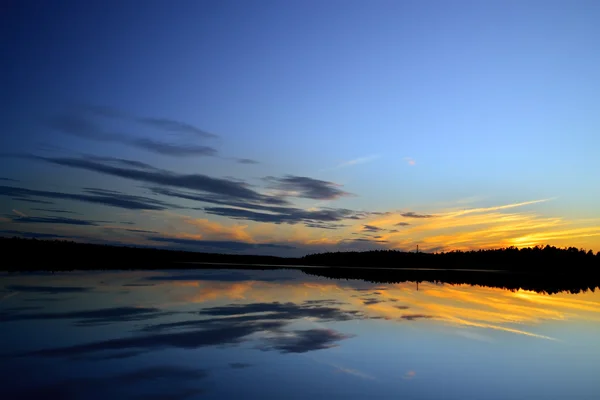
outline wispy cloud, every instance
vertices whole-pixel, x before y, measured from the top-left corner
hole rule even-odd
[[[289,175],[282,177],[265,177],[264,180],[273,188],[282,191],[286,196],[314,199],[317,200],[331,200],[350,195],[350,194],[340,189],[340,185],[332,182],[320,180],[308,177]]]
[[[356,165],[363,164],[373,161],[380,158],[382,156],[378,155],[369,155],[371,156],[366,156],[357,158],[343,162],[335,166],[333,169],[337,169],[344,168]]]
[[[404,159],[407,163],[407,164],[411,166],[415,166],[416,165],[416,161],[412,158],[408,157],[405,157]]]
[[[170,156],[216,156],[217,150],[209,146],[199,145],[187,143],[188,144],[171,143],[159,141],[145,137],[136,137],[118,132],[112,132],[106,131],[98,125],[82,116],[76,115],[61,115],[48,120],[47,125],[53,129],[71,135],[86,139],[98,141],[119,143],[159,154]],[[173,122],[171,127],[176,127],[177,123]],[[155,125],[159,123],[159,120],[154,120]],[[165,121],[164,125],[169,125]]]
[[[26,214],[16,209],[12,209],[12,212],[20,217],[26,218],[27,216]]]

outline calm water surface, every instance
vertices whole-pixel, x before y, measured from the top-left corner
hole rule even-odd
[[[2,399],[330,399],[596,399],[600,398],[600,293],[544,295],[526,291],[509,292],[501,289],[421,283],[418,288],[412,283],[378,285],[360,281],[335,280],[310,276],[294,270],[256,271],[222,270],[70,273],[0,276],[0,374]]]

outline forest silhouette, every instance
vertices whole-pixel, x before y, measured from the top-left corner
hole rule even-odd
[[[549,246],[518,249],[514,247],[486,250],[431,253],[384,250],[357,252],[333,252],[308,255],[296,258],[254,255],[202,253],[151,248],[91,244],[60,240],[23,239],[16,238],[0,238],[0,247],[4,260],[0,269],[8,272],[86,270],[185,269],[227,268],[244,269],[262,269],[295,268],[309,274],[335,279],[357,279],[379,283],[419,282],[425,281],[455,284],[466,284],[505,288],[511,290],[524,289],[547,293],[567,291],[574,293],[600,288],[600,254],[573,247],[563,248]]]

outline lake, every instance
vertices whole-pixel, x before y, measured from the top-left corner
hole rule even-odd
[[[0,375],[3,399],[321,399],[557,399],[598,399],[600,388],[600,292],[543,294],[532,291],[422,282],[387,284],[313,276],[294,269],[264,270],[206,269],[202,270],[40,273],[23,275],[0,274]]]

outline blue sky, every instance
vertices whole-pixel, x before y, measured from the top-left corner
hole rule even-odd
[[[593,1],[454,1],[329,1],[182,1],[174,5],[164,1],[105,1],[9,2],[2,10],[2,52],[8,55],[2,75],[1,147],[0,177],[16,180],[0,182],[1,230],[11,235],[16,231],[122,243],[182,246],[175,240],[215,240],[261,244],[281,244],[283,248],[252,248],[247,251],[298,254],[326,249],[413,248],[418,244],[429,250],[546,244],[600,249],[599,186],[592,184],[595,171],[600,170],[599,140],[600,53],[595,52],[600,5]],[[155,174],[213,177],[221,184],[252,189],[252,193],[213,192],[215,187],[165,184]],[[40,196],[41,192],[81,194],[85,188],[114,190],[109,206],[97,199]],[[163,203],[152,210],[117,207],[114,199],[128,194]],[[212,197],[210,202],[165,195],[165,189]],[[143,177],[130,175],[131,161],[145,162]],[[67,216],[96,223],[90,225],[55,219]],[[129,229],[155,231],[161,242]],[[266,203],[275,201],[287,209],[264,209]],[[105,166],[117,163],[120,171],[107,172]],[[327,209],[327,216],[301,214]],[[418,218],[402,216],[410,212],[433,217]],[[26,195],[13,188],[37,190]],[[203,243],[185,246],[204,250]]]

